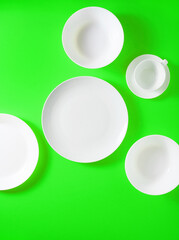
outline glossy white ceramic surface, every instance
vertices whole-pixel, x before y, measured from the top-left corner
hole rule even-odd
[[[106,157],[116,150],[121,143],[126,133],[128,124],[128,115],[125,103],[118,91],[111,85],[105,81],[94,77],[84,77],[76,77],[64,82],[54,89],[47,99],[43,109],[42,118],[42,124],[44,133],[48,142],[55,151],[67,159],[78,162],[92,162],[100,160]]]
[[[126,157],[125,164],[125,168],[128,179],[135,188],[144,193],[152,195],[157,195],[164,194],[172,190],[179,185],[179,147],[177,143],[171,139],[165,136],[159,135],[151,135],[140,139],[134,143],[128,152]]]
[[[162,94],[167,88],[169,84],[170,78],[170,73],[167,65],[167,61],[160,58],[156,56],[147,54],[148,55],[142,55],[134,59],[129,65],[126,72],[126,80],[129,88],[133,93],[139,97],[148,99],[150,98],[154,98]]]
[[[65,24],[62,35],[62,41],[64,49],[66,53],[72,61],[81,66],[87,68],[98,68],[103,67],[109,64],[116,59],[120,52],[123,46],[124,39],[124,35],[123,30],[121,24],[115,15],[109,11],[103,8],[99,7],[87,7],[80,10],[76,12],[69,18]]]
[[[33,172],[36,166],[38,160],[39,152],[38,144],[35,136],[33,132],[29,126],[25,122],[18,118],[14,116],[7,114],[0,114],[0,190],[5,190],[13,188],[19,186],[29,178]]]

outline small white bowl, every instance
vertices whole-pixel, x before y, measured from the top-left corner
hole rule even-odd
[[[62,41],[64,49],[66,53],[72,61],[81,66],[87,68],[98,68],[103,67],[109,64],[115,60],[121,51],[122,47],[123,47],[124,37],[123,29],[119,21],[116,16],[109,11],[103,8],[99,7],[88,7],[79,10],[72,15],[67,21],[63,29],[62,37]]]
[[[134,143],[128,152],[126,157],[125,164],[125,168],[126,174],[130,182],[135,188],[144,193],[151,195],[159,195],[164,194],[172,190],[178,186],[179,182],[179,148],[178,144],[171,139],[167,137],[160,135],[151,135],[140,139]]]
[[[165,91],[168,86],[170,78],[170,74],[167,65],[168,62],[165,60],[163,60],[156,56],[152,55],[143,55],[136,58],[132,61],[128,67],[126,74],[126,78],[128,86],[133,93],[138,96],[142,98],[152,98],[156,97],[160,95]]]

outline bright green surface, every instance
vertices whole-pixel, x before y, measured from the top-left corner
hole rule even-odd
[[[179,143],[179,40],[178,27],[179,23],[178,12],[178,1],[130,1],[105,0],[101,1],[77,1],[73,0],[57,1],[16,1],[0,0],[0,112],[13,114],[25,120],[32,128],[36,134],[40,147],[40,157],[38,165],[33,175],[25,184],[13,190],[0,193],[0,239],[24,240],[29,239],[91,240],[142,239],[165,239],[172,240],[179,239],[179,187],[164,196],[150,196],[140,193],[131,186],[126,177],[124,169],[124,162],[127,151],[136,140],[146,135],[153,134],[164,134]],[[129,113],[129,127],[125,139],[117,151],[106,159],[97,163],[89,164],[82,164],[74,163],[64,159],[54,152],[46,142],[41,129],[41,113],[44,102],[49,93],[59,84],[67,79],[80,75],[92,75],[106,80],[118,89],[126,102]],[[62,29],[67,18],[75,11],[86,6],[101,6],[113,12],[120,20],[124,28],[125,40],[123,49],[119,57],[111,64],[105,68],[94,70],[84,69],[74,64],[66,55],[62,47],[61,38]],[[132,94],[127,87],[125,79],[125,71],[130,61],[138,55],[147,53],[154,54],[168,60],[171,74],[171,81],[169,87],[165,93],[156,99],[148,100],[141,99]]]

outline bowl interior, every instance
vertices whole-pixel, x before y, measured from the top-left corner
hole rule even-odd
[[[164,175],[167,170],[169,165],[169,161],[167,152],[165,148],[161,145],[160,144],[154,145],[153,146],[152,144],[145,147],[138,152],[138,155],[136,159],[136,167],[140,173],[143,177],[148,179],[149,181],[153,182],[162,177],[162,175]]]
[[[104,30],[102,25],[99,24],[101,23],[90,22],[85,25],[84,24],[78,32],[78,33],[76,37],[76,44],[78,53],[85,56],[89,59],[94,60],[92,59],[100,58],[109,47],[109,45],[108,47],[109,41],[108,36],[106,30]]]

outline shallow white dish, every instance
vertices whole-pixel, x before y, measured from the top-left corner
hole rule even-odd
[[[64,82],[55,88],[47,99],[42,112],[42,125],[45,136],[48,142],[57,153],[70,160],[78,162],[92,162],[100,160],[106,157],[116,150],[121,143],[126,133],[128,124],[128,115],[125,103],[118,91],[110,84],[98,78],[80,76],[82,77],[76,77]]]
[[[115,15],[109,11],[103,8],[99,7],[88,7],[79,10],[72,15],[67,21],[63,29],[62,37],[62,41],[64,49],[66,53],[72,61],[81,66],[87,68],[98,68],[103,67],[109,64],[115,60],[120,53],[123,46],[124,39],[124,35],[123,30],[121,24]]]
[[[129,65],[127,69],[126,76],[127,83],[129,88],[133,93],[139,97],[148,99],[150,98],[154,98],[162,94],[167,88],[169,84],[170,78],[170,73],[167,65],[167,61],[160,58],[154,55],[146,54],[147,55],[142,55],[134,59]]]
[[[125,170],[128,178],[130,182],[135,188],[144,193],[152,195],[159,195],[164,194],[172,190],[179,185],[179,148],[178,144],[171,139],[165,136],[159,135],[151,135],[140,139],[134,143],[128,152],[126,157],[125,164]]]
[[[39,152],[38,144],[35,136],[33,132],[29,126],[25,122],[18,118],[14,116],[7,114],[0,114],[0,190],[5,190],[13,188],[19,186],[29,178],[33,172],[36,166],[38,160]]]

